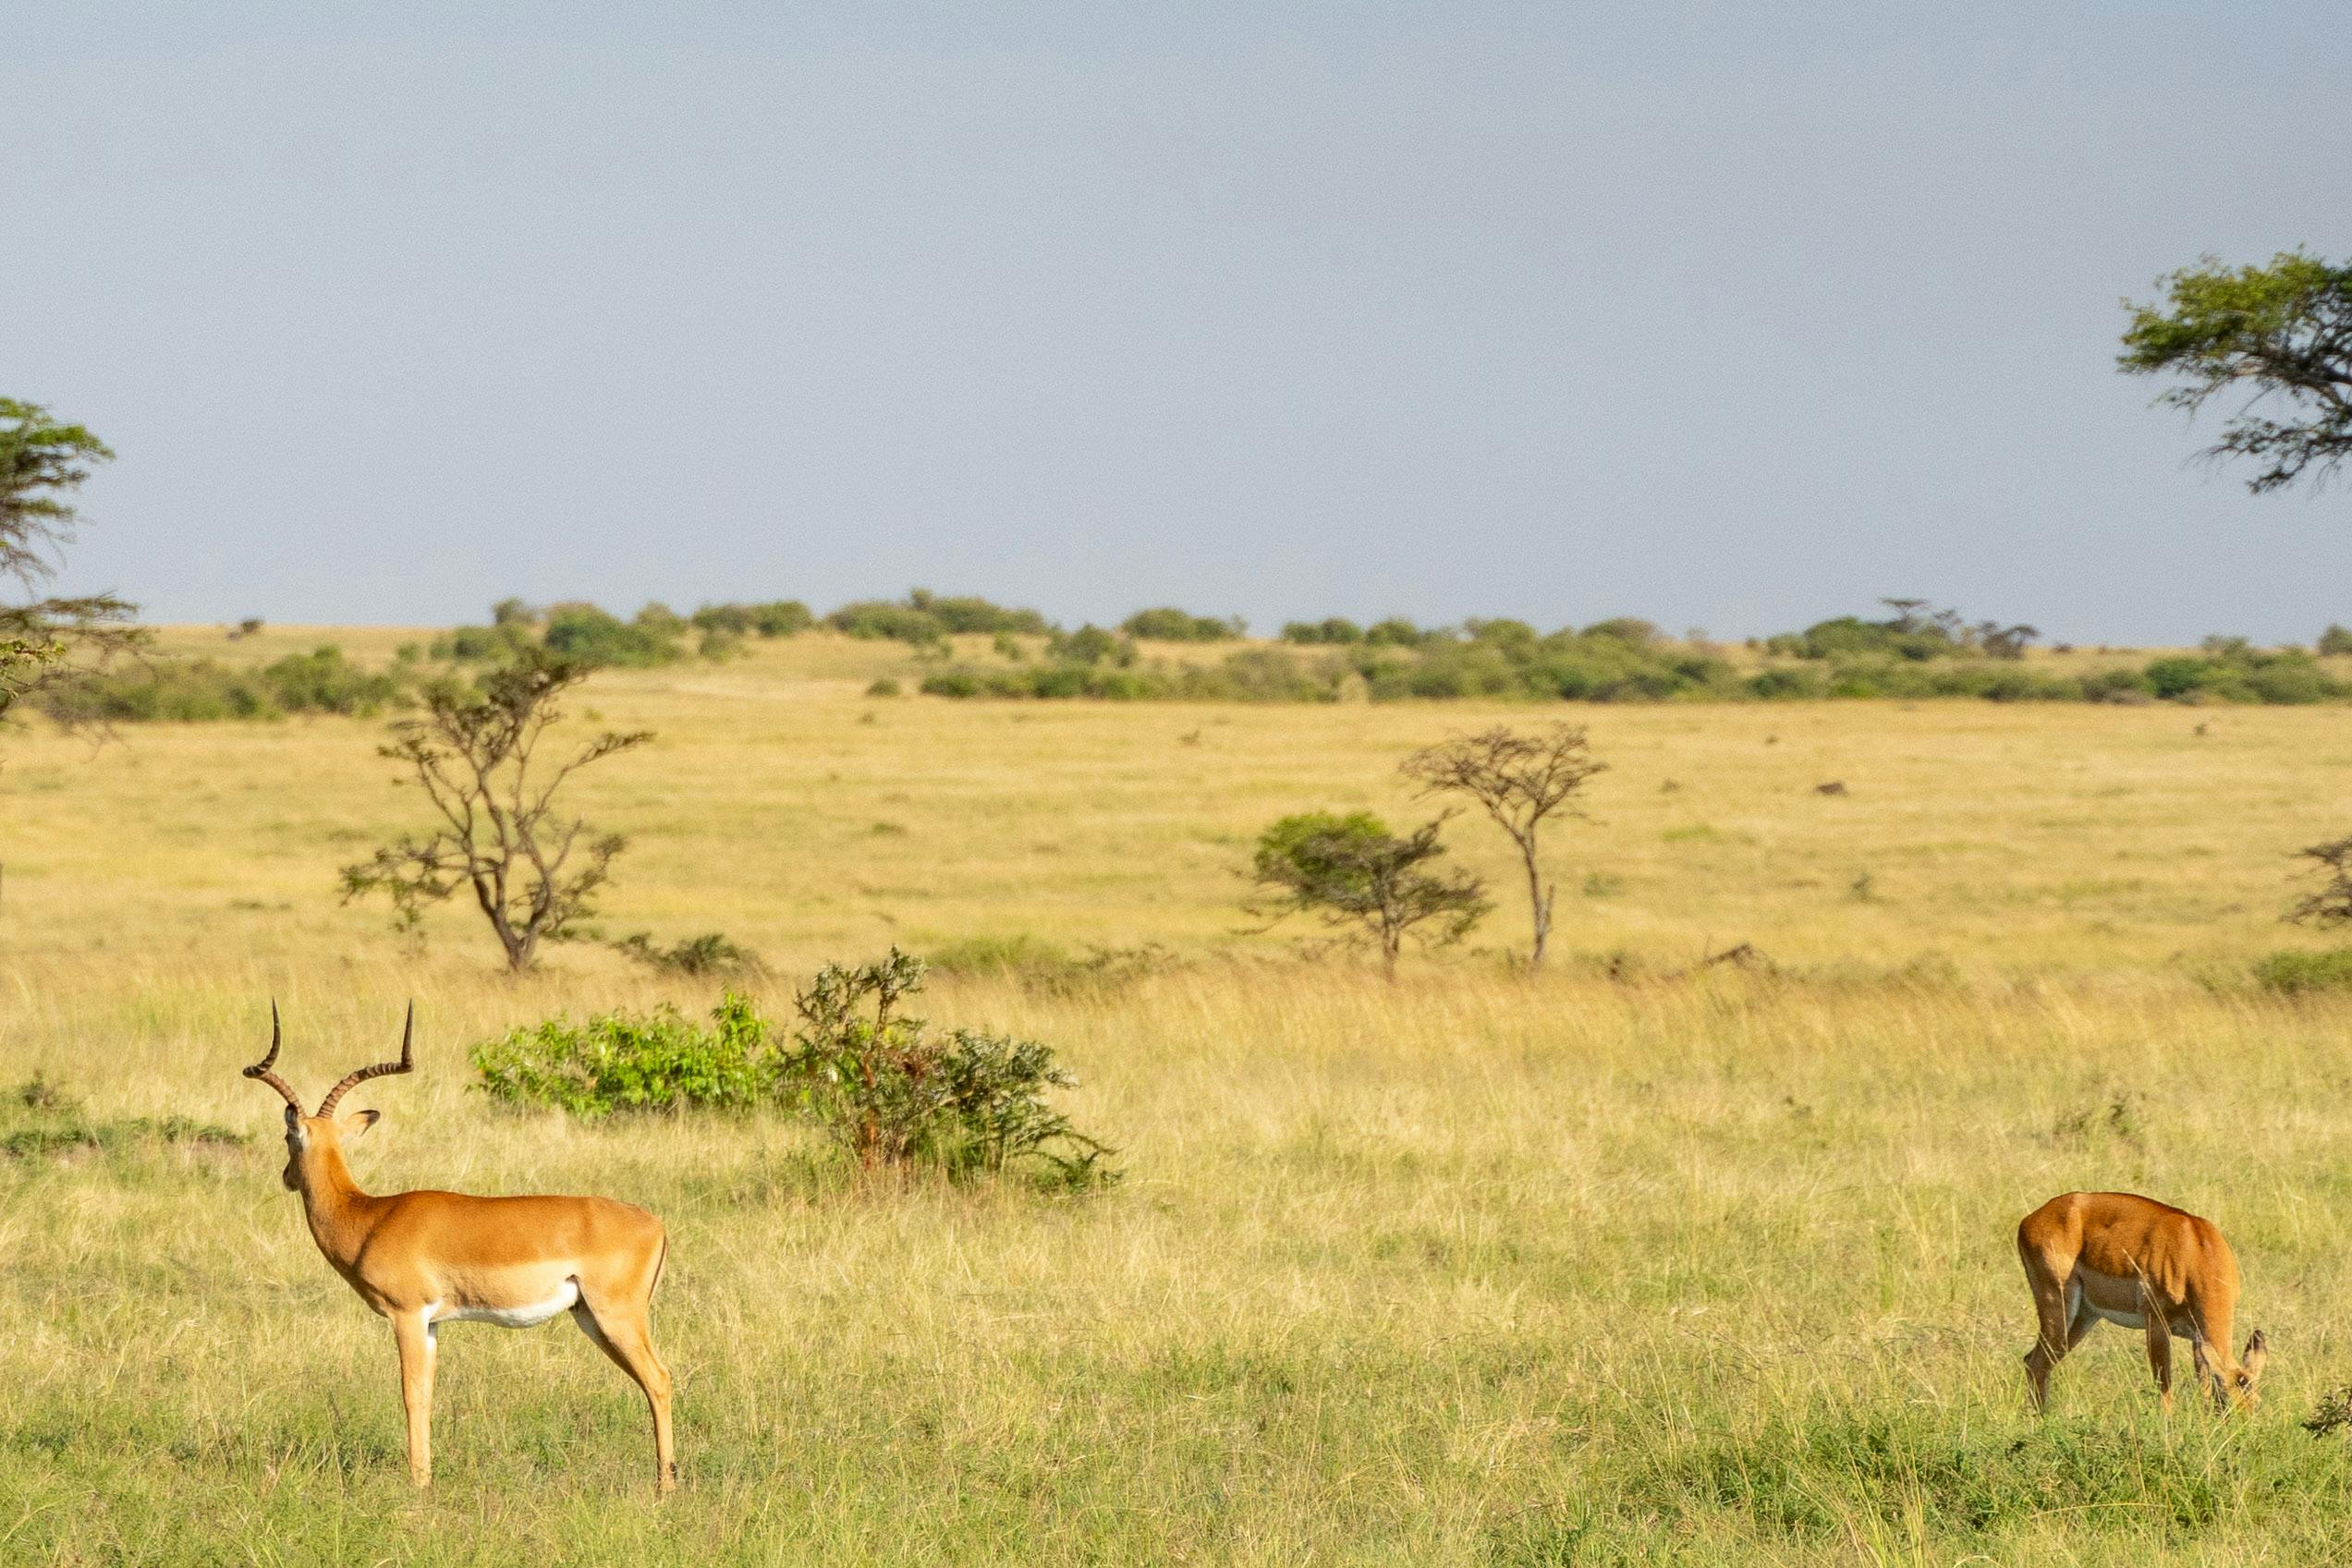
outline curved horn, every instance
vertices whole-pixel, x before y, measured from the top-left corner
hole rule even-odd
[[[273,1027],[271,1046],[268,1052],[261,1062],[241,1069],[244,1076],[261,1081],[276,1090],[298,1113],[301,1113],[301,1103],[294,1092],[272,1068],[280,1050],[281,1031],[277,1006],[273,997],[271,1005]]]
[[[329,1115],[339,1100],[346,1092],[361,1082],[379,1076],[408,1073],[413,1070],[411,1045],[413,1027],[413,1000],[408,1004],[403,1036],[401,1055],[397,1062],[386,1062],[360,1068],[349,1074],[330,1090],[321,1104],[317,1115],[323,1118]]]

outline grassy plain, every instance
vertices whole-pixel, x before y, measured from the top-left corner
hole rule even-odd
[[[1082,1076],[1073,1118],[1122,1146],[1127,1183],[1091,1199],[849,1182],[788,1124],[661,1120],[591,1128],[495,1112],[463,1088],[466,1043],[544,1013],[713,998],[588,947],[515,984],[457,911],[408,953],[377,910],[336,905],[334,868],[418,817],[361,720],[132,728],[105,747],[33,728],[0,738],[0,1086],[45,1073],[103,1119],[187,1115],[253,1134],[246,1148],[179,1144],[0,1161],[0,1562],[2312,1562],[2351,1559],[2352,1453],[2297,1422],[2352,1375],[2352,1003],[2266,997],[2242,981],[2252,954],[2311,941],[2279,927],[2296,846],[2345,832],[2352,730],[2341,710],[1839,704],[1581,710],[1611,770],[1551,850],[1563,887],[1553,970],[1529,979],[1503,962],[1524,930],[1496,836],[1465,818],[1451,837],[1505,896],[1473,949],[1411,963],[1399,986],[1244,929],[1237,869],[1266,820],[1310,806],[1413,812],[1394,765],[1412,745],[1525,708],[1005,705],[864,698],[875,675],[914,673],[903,650],[809,636],[736,662],[598,676],[577,723],[655,728],[657,745],[582,775],[580,808],[635,837],[605,911],[613,933],[724,931],[767,955],[774,1007],[814,962],[993,938],[1169,948],[1173,962],[1133,983],[1070,991],[986,971],[937,978],[927,1011],[1046,1039]],[[418,998],[422,1070],[355,1094],[387,1115],[354,1160],[369,1185],[605,1191],[654,1208],[674,1237],[656,1326],[679,1384],[685,1491],[656,1507],[641,1404],[568,1325],[444,1336],[433,1493],[408,1490],[390,1335],[320,1260],[277,1177],[276,1100],[236,1074],[259,1052],[271,994],[286,1008],[288,1076],[309,1093],[392,1045],[401,1002]],[[2078,1185],[2146,1190],[2212,1216],[2232,1235],[2275,1353],[2261,1410],[2224,1422],[2188,1403],[2163,1420],[2131,1335],[2097,1334],[2057,1372],[2057,1415],[2025,1417],[2017,1363],[2032,1330],[2011,1230],[2044,1197]],[[275,628],[222,650],[213,631],[175,639],[246,659],[311,645],[310,631]],[[1671,972],[1742,940],[1781,973]],[[336,632],[376,657],[417,633]]]

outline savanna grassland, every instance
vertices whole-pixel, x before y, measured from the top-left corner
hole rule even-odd
[[[589,1125],[498,1110],[467,1089],[466,1046],[552,1012],[715,1001],[717,983],[662,977],[588,945],[510,982],[479,921],[445,910],[413,952],[377,907],[339,906],[335,871],[424,809],[374,753],[381,720],[128,726],[106,745],[34,725],[0,737],[0,1124],[35,1074],[110,1126],[179,1117],[248,1135],[0,1156],[0,1561],[62,1563],[2307,1562],[2352,1559],[2352,1452],[2298,1424],[2352,1373],[2352,1001],[2268,994],[2246,978],[2255,955],[2321,940],[2280,926],[2297,846],[2352,830],[2352,723],[2342,709],[1845,703],[1573,709],[1610,768],[1549,850],[1562,888],[1552,968],[1529,978],[1505,961],[1527,926],[1500,835],[1466,817],[1449,833],[1502,902],[1466,949],[1408,961],[1399,982],[1257,930],[1238,907],[1250,840],[1275,815],[1321,807],[1413,817],[1397,759],[1455,728],[1555,712],[1468,705],[979,704],[862,695],[869,680],[915,669],[905,650],[810,633],[729,662],[601,674],[578,694],[572,727],[652,727],[657,742],[579,776],[579,809],[633,838],[601,917],[609,934],[723,931],[767,958],[770,1010],[822,959],[944,953],[922,1011],[1045,1039],[1083,1080],[1062,1102],[1120,1149],[1126,1182],[1096,1196],[854,1179],[796,1124],[661,1117]],[[286,1012],[286,1073],[306,1095],[394,1048],[402,1003],[418,1002],[420,1070],[355,1093],[387,1114],[353,1157],[365,1185],[603,1192],[653,1208],[673,1237],[655,1326],[678,1383],[683,1491],[657,1506],[642,1402],[568,1325],[444,1334],[432,1493],[408,1488],[392,1338],[319,1258],[279,1177],[278,1101],[237,1074],[262,1050],[272,995]],[[2029,1208],[2070,1186],[2141,1189],[2213,1217],[2234,1240],[2273,1357],[2261,1410],[2222,1421],[2190,1399],[2162,1417],[2134,1335],[2098,1333],[2057,1371],[2053,1417],[2026,1416],[2018,1362],[2033,1326],[2011,1234]],[[177,642],[240,660],[307,648],[323,634],[279,627],[232,645],[191,630]],[[1096,980],[1021,954],[1164,948]],[[1777,969],[1678,971],[1744,941]],[[335,639],[372,659],[417,634],[344,631]]]

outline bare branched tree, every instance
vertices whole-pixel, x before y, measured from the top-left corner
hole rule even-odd
[[[1552,924],[1556,884],[1545,881],[1541,872],[1538,840],[1542,821],[1556,812],[1583,816],[1573,801],[1587,782],[1607,765],[1591,759],[1585,728],[1556,723],[1535,734],[1524,735],[1501,725],[1474,735],[1459,735],[1413,753],[1402,765],[1402,772],[1420,784],[1422,795],[1465,795],[1478,803],[1516,845],[1523,861],[1533,921],[1531,964],[1542,964]]]
[[[2352,925],[2352,836],[2308,847],[2298,853],[2300,857],[2314,861],[2314,873],[2322,878],[2321,885],[2299,899],[2285,918],[2291,921],[2330,928]]]
[[[406,766],[442,820],[429,834],[403,837],[341,872],[346,901],[379,892],[392,899],[400,929],[416,931],[424,907],[468,888],[502,944],[511,970],[520,972],[533,965],[540,943],[576,936],[626,839],[591,832],[584,820],[556,816],[554,797],[563,783],[582,767],[648,742],[651,732],[604,733],[548,772],[534,775],[535,753],[546,731],[560,716],[556,699],[589,674],[585,666],[533,648],[484,679],[479,691],[446,684],[425,694],[425,717],[400,721],[381,754]]]

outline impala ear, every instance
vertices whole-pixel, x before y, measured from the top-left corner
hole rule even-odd
[[[2259,1329],[2249,1337],[2240,1360],[2241,1387],[2249,1387],[2261,1376],[2267,1360],[2268,1353],[2266,1335]]]
[[[346,1137],[360,1137],[381,1119],[381,1112],[375,1110],[369,1109],[352,1112],[340,1120],[340,1129]]]

